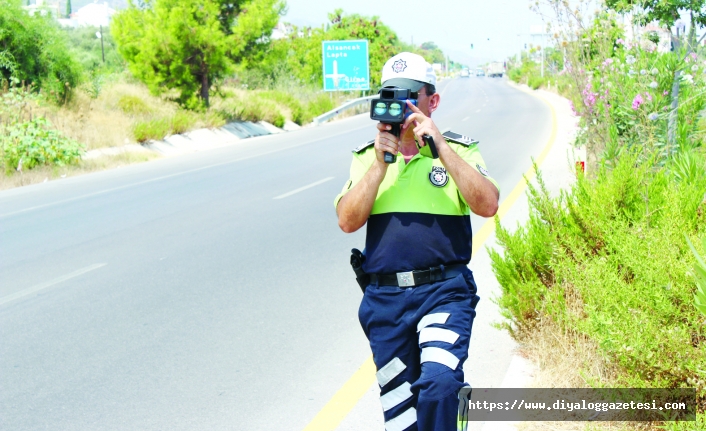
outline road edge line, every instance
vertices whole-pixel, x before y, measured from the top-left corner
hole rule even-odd
[[[527,170],[523,176],[500,206],[496,214],[492,219],[488,219],[473,237],[472,256],[476,254],[495,230],[495,218],[502,219],[517,200],[524,192],[528,184],[537,175],[534,164]],[[549,106],[552,118],[552,129],[547,143],[540,154],[535,160],[535,165],[539,168],[552,148],[556,140],[558,131],[558,123],[556,111],[553,105],[543,97],[520,88],[513,87],[539,99]]]
[[[305,427],[303,431],[315,431],[334,430],[350,412],[368,390],[375,380],[376,368],[371,354],[363,364],[334,395],[322,409],[317,414],[311,422]]]

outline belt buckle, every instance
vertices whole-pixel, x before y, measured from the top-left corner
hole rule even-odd
[[[415,286],[415,283],[413,271],[409,271],[407,272],[402,272],[396,273],[399,288],[400,287],[408,287]]]

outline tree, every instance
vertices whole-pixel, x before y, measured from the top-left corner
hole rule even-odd
[[[357,14],[346,15],[340,8],[329,14],[331,25],[326,33],[327,40],[344,40],[367,39],[369,43],[369,65],[371,84],[371,88],[377,88],[380,84],[382,67],[389,58],[400,52],[399,47],[399,40],[395,32],[387,26],[376,15],[371,18],[361,16]],[[319,54],[319,70],[321,70],[321,58]]]
[[[241,63],[256,74],[243,73],[241,76],[260,78],[258,82],[296,82],[303,85],[314,85],[322,88],[322,40],[368,40],[370,81],[370,86],[373,90],[379,87],[382,67],[389,58],[403,51],[409,51],[422,55],[431,63],[444,61],[444,53],[432,42],[428,42],[424,45],[427,50],[401,42],[396,34],[377,17],[366,17],[355,14],[347,15],[340,8],[329,14],[329,24],[325,27],[309,28],[297,28],[292,26],[292,31],[287,38],[272,41],[266,52],[259,58],[252,58],[249,63]]]
[[[428,62],[432,64],[436,63],[443,64],[445,63],[445,56],[443,52],[435,43],[430,41],[431,42],[424,42],[420,47],[421,52],[418,53],[423,56]]]
[[[34,84],[35,89],[44,91],[56,102],[65,102],[72,96],[72,91],[80,82],[82,70],[69,51],[66,40],[66,35],[59,28],[51,16],[39,14],[30,15],[21,7],[21,0],[0,0],[0,79]]]
[[[618,12],[635,12],[635,22],[640,25],[645,25],[651,22],[656,21],[671,30],[672,27],[679,18],[682,11],[690,13],[691,26],[690,41],[695,35],[695,30],[696,26],[702,26],[706,25],[706,0],[606,0],[606,5],[610,8]]]
[[[66,14],[65,18],[69,19],[72,12],[72,9],[71,0],[67,0],[66,9]]]
[[[117,43],[119,52],[125,58],[132,73],[144,82],[154,94],[160,94],[172,88],[179,91],[178,102],[186,107],[195,108],[201,105],[209,106],[209,92],[215,81],[232,71],[235,64],[259,45],[265,44],[284,7],[282,0],[251,0],[247,1],[209,0],[145,0],[144,5],[136,5],[130,0],[129,7],[115,16],[111,25],[111,31]]]
[[[322,66],[322,40],[368,40],[369,62],[369,68],[371,80],[371,88],[379,87],[382,67],[387,60],[400,51],[400,44],[396,34],[377,17],[364,17],[356,14],[346,15],[340,8],[329,14],[329,24],[327,29],[319,28],[295,28],[288,38],[273,41],[266,54],[260,62],[250,64],[253,68],[258,69],[269,78],[273,80],[282,75],[292,78],[306,85],[317,85],[320,89],[323,85]]]

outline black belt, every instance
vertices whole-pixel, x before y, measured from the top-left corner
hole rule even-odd
[[[419,270],[387,274],[369,274],[371,284],[376,284],[382,286],[412,287],[453,278],[467,271],[467,265],[456,264],[456,265],[433,267],[426,270]]]

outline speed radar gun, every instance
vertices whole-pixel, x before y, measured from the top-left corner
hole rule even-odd
[[[417,107],[418,93],[405,88],[395,87],[385,87],[379,91],[380,98],[371,100],[370,119],[391,125],[390,133],[399,138],[401,133],[401,127],[405,120],[412,112],[405,101],[409,100]],[[435,159],[439,157],[436,146],[432,137],[428,135],[423,135],[422,139],[431,152],[431,157]],[[384,153],[384,162],[390,164],[396,162],[396,155],[386,152]]]

